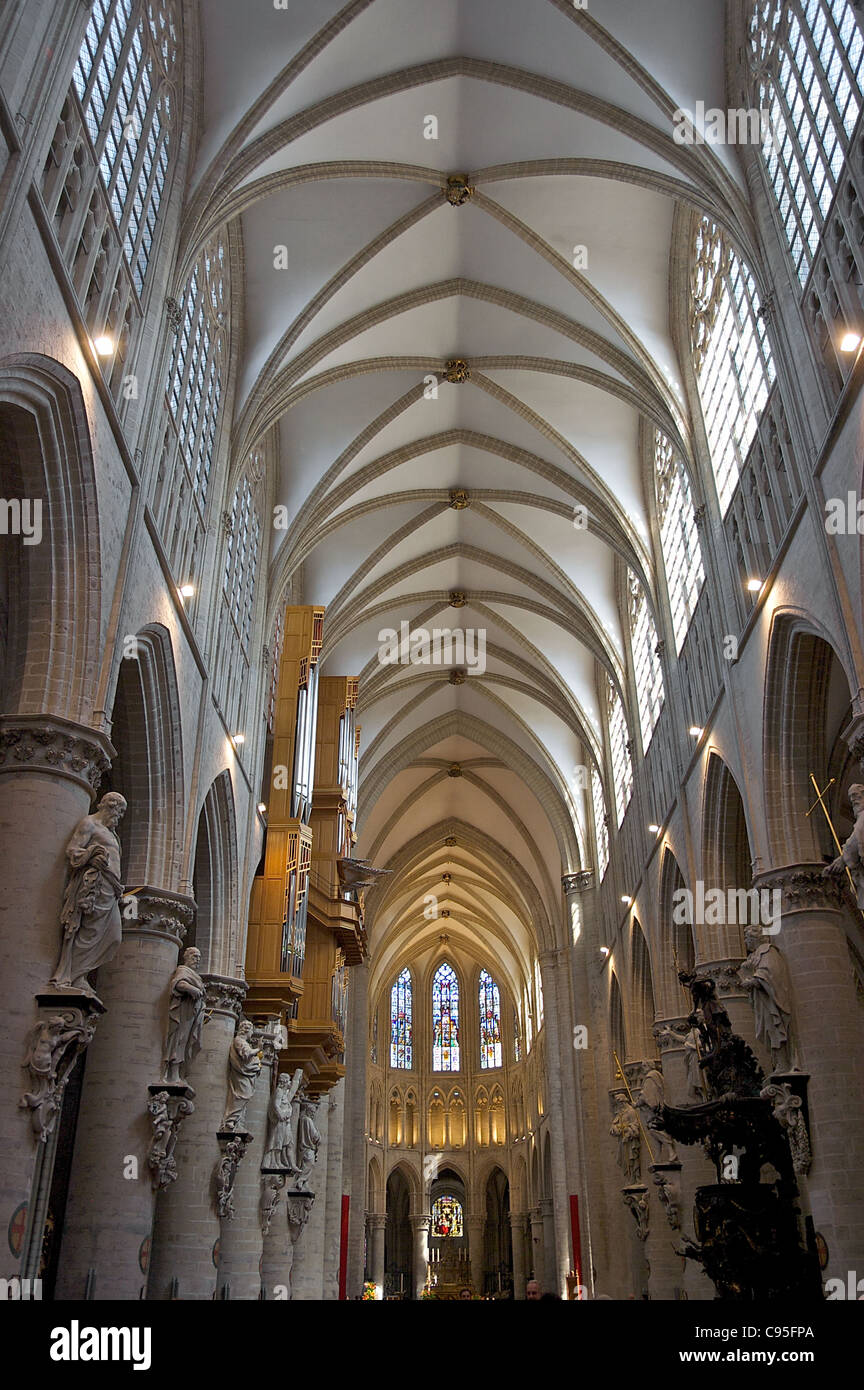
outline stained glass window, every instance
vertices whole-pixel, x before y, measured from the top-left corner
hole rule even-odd
[[[746,266],[726,242],[719,227],[705,216],[697,225],[693,247],[691,277],[691,341],[695,371],[721,511],[724,516],[731,501],[776,371],[754,280]]]
[[[519,1063],[522,1059],[522,1052],[520,1024],[518,1011],[514,1009],[513,1019],[514,1033],[514,1062]]]
[[[677,652],[681,651],[705,577],[689,478],[683,462],[669,439],[659,430],[654,431],[654,464],[655,484],[662,549]]]
[[[776,211],[801,285],[805,284],[818,246],[861,107],[862,84],[864,80],[864,41],[849,0],[756,0],[750,21],[750,56],[759,107],[769,115],[763,123],[762,157],[775,200]]]
[[[544,1018],[544,1005],[541,972],[539,958],[534,961],[534,975],[536,1010],[536,1024],[538,1031],[543,1026]]]
[[[502,1065],[500,994],[497,986],[487,971],[482,969],[479,981],[480,1059],[482,1069],[497,1068]]]
[[[412,982],[410,972],[406,967],[394,983],[391,990],[391,1030],[390,1063],[391,1067],[401,1069],[412,1069]]]
[[[442,963],[434,975],[432,990],[433,1061],[433,1071],[458,1071],[460,1067],[459,1026],[459,988],[456,973],[448,963]]]
[[[445,1194],[440,1196],[432,1203],[432,1236],[437,1239],[444,1238],[459,1238],[463,1236],[463,1211],[461,1202],[454,1196]]]

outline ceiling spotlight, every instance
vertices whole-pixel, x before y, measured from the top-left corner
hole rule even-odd
[[[658,834],[661,828],[659,825],[651,823],[653,824],[649,824],[647,828],[650,833]]]
[[[179,592],[180,596],[185,599],[194,597],[195,589],[193,585],[189,584],[186,584],[180,587]]]
[[[701,738],[704,732],[703,728],[692,724],[689,729],[689,734],[693,737],[697,739]]]
[[[610,953],[610,948],[604,945],[600,947],[600,952],[604,957],[608,957]]]
[[[843,336],[840,343],[840,350],[845,353],[850,354],[857,351],[862,341],[861,335],[853,331],[848,331]]]
[[[754,578],[752,578],[747,581],[746,589],[752,593],[758,593],[761,589],[763,587],[764,581]]]
[[[632,902],[632,897],[625,895],[621,895],[621,901],[622,903],[629,906]]]
[[[260,802],[257,807],[258,813],[263,814],[267,809],[266,803]]]
[[[114,351],[114,341],[112,337],[108,335],[100,335],[93,340],[94,349],[98,356],[103,357],[108,357],[112,355]]]
[[[231,736],[232,741],[235,746],[241,746],[245,741],[245,735],[242,733],[237,733]]]

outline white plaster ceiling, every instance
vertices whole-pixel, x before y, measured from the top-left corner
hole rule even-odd
[[[292,582],[298,601],[326,605],[324,670],[361,676],[361,833],[359,852],[396,871],[369,899],[375,969],[390,970],[433,941],[436,927],[422,916],[423,883],[457,867],[466,883],[448,921],[467,951],[481,932],[515,995],[538,949],[564,937],[560,875],[593,860],[583,834],[588,817],[572,771],[598,751],[598,669],[620,676],[623,647],[614,586],[623,559],[655,586],[639,433],[659,424],[688,446],[689,424],[669,321],[670,248],[676,201],[740,218],[742,179],[733,154],[673,143],[671,114],[677,106],[725,105],[723,0],[593,0],[586,10],[562,0],[309,0],[281,8],[208,0],[203,5],[203,133],[194,163],[186,237],[189,254],[228,219],[242,236],[245,286],[234,447],[243,454],[272,430],[278,459],[275,493],[291,524],[272,535],[270,613]],[[379,664],[378,632],[401,624],[484,629],[487,669],[453,685],[448,669]],[[477,191],[463,207],[450,207],[443,192],[451,174],[466,175]],[[445,363],[467,358],[471,380],[459,385],[443,381]],[[459,487],[471,494],[468,509],[452,510],[449,493]],[[573,529],[575,505],[588,506],[589,531]],[[437,117],[438,139],[424,139],[426,117]],[[466,591],[466,607],[449,606],[452,590]],[[285,245],[288,268],[274,267],[275,249]]]

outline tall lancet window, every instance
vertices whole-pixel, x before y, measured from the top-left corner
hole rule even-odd
[[[460,1071],[459,1008],[459,990],[458,979],[453,968],[446,961],[438,967],[433,978],[432,991],[433,1071]]]
[[[628,569],[629,624],[635,683],[637,692],[643,750],[648,749],[665,697],[662,667],[659,654],[656,628],[645,591],[636,574]]]
[[[628,738],[628,733],[622,698],[611,678],[606,676],[607,695],[607,716],[617,818],[617,825],[620,827],[633,792],[633,770]]]
[[[599,879],[602,880],[607,870],[609,862],[609,834],[606,807],[602,781],[596,766],[592,765],[591,780],[592,797],[597,853],[597,866]]]
[[[480,972],[479,985],[480,1053],[481,1069],[488,1069],[502,1067],[501,1016],[500,991],[488,971],[484,969]]]
[[[390,1067],[397,1069],[412,1069],[413,1031],[412,1014],[413,994],[411,972],[405,967],[391,987],[390,1014],[391,1031],[390,1052]]]
[[[260,492],[263,481],[264,455],[256,451],[250,457],[246,473],[236,487],[230,511],[225,512],[223,519],[226,535],[217,659],[218,700],[229,729],[242,729],[245,699],[251,679],[250,652],[255,592],[261,551],[261,509]]]
[[[689,478],[684,463],[668,438],[659,430],[654,431],[654,477],[662,550],[677,653],[681,651],[705,577]]]
[[[755,437],[758,421],[776,374],[756,286],[750,271],[726,242],[719,227],[705,216],[697,225],[692,251],[690,328],[694,366],[721,511],[724,516],[731,502],[749,447]]]
[[[168,182],[172,156],[172,127],[178,107],[180,20],[174,0],[94,0],[80,51],[43,172],[43,198],[90,329],[96,338],[108,338],[112,346],[100,355],[111,369],[111,385],[118,388],[131,329],[141,312],[140,303],[156,237],[160,209]]]
[[[154,493],[154,511],[178,585],[195,584],[202,563],[206,512],[228,360],[228,270],[225,243],[218,237],[206,247],[194,266],[185,289],[165,387],[168,418]]]
[[[749,49],[757,107],[769,114],[762,131],[762,161],[774,196],[775,210],[801,287],[806,283],[823,231],[861,108],[864,41],[850,0],[760,0],[752,6]]]

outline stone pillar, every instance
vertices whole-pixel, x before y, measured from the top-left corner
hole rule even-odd
[[[369,1269],[370,1280],[376,1285],[376,1298],[383,1299],[384,1278],[386,1214],[372,1213],[367,1216],[368,1228],[368,1237],[370,1245]]]
[[[154,1177],[147,1160],[153,1133],[147,1108],[149,1086],[160,1081],[168,1010],[168,988],[180,945],[194,917],[194,904],[190,898],[147,886],[137,891],[131,901],[137,915],[123,919],[123,942],[115,958],[99,969],[98,993],[107,1010],[90,1047],[80,1105],[56,1293],[57,1300],[84,1298],[89,1271],[93,1271],[88,1297],[98,1300],[141,1299],[146,1282],[155,1200]]]
[[[251,1136],[237,1170],[232,1196],[233,1216],[223,1215],[220,1225],[220,1255],[217,1276],[217,1297],[229,1297],[232,1301],[258,1299],[261,1287],[263,1236],[261,1225],[262,1181],[260,1170],[264,1155],[268,1121],[267,1113],[276,1065],[275,1047],[277,1019],[268,1019],[259,1035],[253,1035],[253,1040],[262,1052],[262,1068],[257,1078],[253,1094],[248,1103],[243,1127]]]
[[[477,1291],[482,1291],[484,1267],[484,1243],[485,1215],[476,1214],[465,1217],[465,1229],[467,1238],[468,1256],[473,1284]]]
[[[339,1295],[340,1249],[342,1215],[344,1107],[345,1093],[344,1083],[340,1082],[329,1094],[326,1101],[329,1114],[328,1128],[326,1205],[324,1233],[323,1282],[323,1299],[338,1301]]]
[[[367,1064],[369,1056],[368,979],[369,965],[365,962],[350,969],[346,1048],[343,1191],[350,1197],[349,1216],[347,1295],[350,1301],[361,1294],[364,1276],[366,1230],[365,1226],[367,1166],[366,1142],[367,1120]],[[388,1046],[385,1036],[379,1042],[378,1047]]]
[[[545,1271],[544,1230],[543,1215],[539,1206],[530,1211],[529,1216],[531,1232],[532,1256],[530,1277],[535,1278],[543,1287]],[[544,1286],[542,1291],[546,1291]]]
[[[182,1300],[212,1299],[216,1289],[219,1252],[220,1220],[215,1198],[215,1175],[221,1156],[216,1135],[220,1128],[226,1098],[228,1054],[247,987],[245,981],[204,974],[207,991],[207,1011],[200,1052],[188,1069],[188,1079],[195,1092],[195,1111],[184,1123],[176,1149],[178,1179],[157,1197],[151,1265],[147,1298],[161,1301],[175,1296]]]
[[[667,1104],[678,1107],[696,1103],[688,1089],[687,1056],[684,1040],[689,1030],[684,1015],[656,1021],[654,1031],[660,1053]],[[678,1225],[669,1228],[673,1246],[681,1245],[684,1235],[695,1242],[693,1215],[696,1187],[716,1183],[716,1173],[701,1145],[679,1145],[677,1151],[681,1167],[677,1179],[679,1199]],[[672,1280],[672,1292],[662,1296],[675,1298],[675,1288],[680,1288],[689,1301],[713,1300],[717,1294],[713,1284],[698,1261],[673,1256],[669,1266],[677,1271],[677,1278]],[[652,1177],[659,1197],[664,1176],[659,1170]],[[668,1223],[670,1211],[661,1201],[663,1209],[656,1219]],[[655,1293],[654,1265],[652,1261],[652,1277],[649,1285],[652,1296],[661,1297]],[[668,1177],[674,1185],[676,1175],[672,1172]]]
[[[297,1240],[292,1274],[291,1295],[292,1301],[320,1301],[323,1296],[323,1269],[324,1261],[327,1183],[329,1111],[327,1094],[320,1099],[315,1119],[316,1125],[321,1137],[316,1162],[307,1178],[309,1190],[315,1193],[315,1200],[309,1213],[301,1238]],[[298,1162],[300,1157],[298,1144]]]
[[[553,1292],[560,1292],[556,1253],[556,1235],[554,1211],[554,1203],[551,1197],[540,1199],[539,1205],[542,1218],[543,1232],[543,1248],[544,1262],[542,1268],[543,1272],[539,1275],[544,1291]]]
[[[525,1213],[511,1211],[510,1216],[512,1243],[513,1273],[513,1292],[514,1300],[520,1300],[524,1301],[526,1280],[525,1261]]]
[[[794,993],[793,1038],[799,1068],[810,1077],[807,1094],[813,1164],[805,1184],[815,1228],[827,1242],[829,1258],[822,1280],[837,1277],[845,1280],[849,1270],[864,1270],[864,1213],[860,1193],[860,1175],[864,1169],[864,1076],[860,1064],[864,1051],[864,1018],[856,995],[844,925],[840,882],[822,877],[824,865],[812,863],[771,870],[754,879],[755,887],[781,890],[781,931],[768,939],[782,952],[789,969]]]
[[[431,1216],[429,1212],[411,1217],[414,1239],[414,1258],[413,1262],[414,1298],[419,1299],[426,1283],[428,1268],[428,1239],[431,1222]]]
[[[51,1180],[50,1163],[45,1164],[47,1146],[35,1137],[29,1111],[19,1105],[27,1080],[22,1065],[29,1035],[38,1018],[35,995],[45,989],[59,957],[62,935],[60,919],[67,865],[65,850],[76,824],[89,811],[92,798],[115,751],[103,734],[66,720],[44,716],[3,716],[0,720],[0,960],[4,985],[3,1026],[0,1035],[0,1131],[4,1138],[0,1168],[0,1225],[5,1231],[14,1225],[17,1257],[3,1240],[0,1277],[23,1275],[28,1241],[25,1233],[37,1156],[41,1170],[40,1185],[44,1193]],[[42,1237],[41,1223],[31,1236],[37,1271]]]

